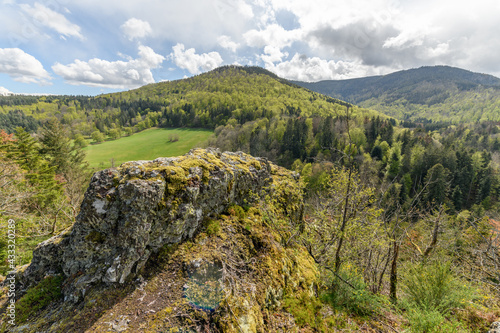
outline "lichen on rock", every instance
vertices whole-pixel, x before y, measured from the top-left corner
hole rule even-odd
[[[77,221],[67,235],[54,237],[41,244],[34,252],[33,261],[24,273],[26,287],[35,284],[49,272],[63,272],[65,276],[76,278],[64,291],[66,299],[77,301],[85,291],[87,286],[97,282],[122,283],[136,274],[146,262],[151,254],[166,244],[178,243],[192,237],[199,229],[204,218],[217,216],[232,204],[242,205],[261,195],[272,182],[276,171],[291,173],[275,167],[265,159],[255,158],[243,153],[222,153],[214,149],[196,149],[183,156],[174,158],[159,158],[153,161],[128,162],[115,169],[108,169],[95,173],[86,192]]]
[[[86,192],[77,220],[71,228],[39,245],[34,252],[32,263],[23,271],[20,287],[24,290],[37,285],[48,275],[62,276],[63,300],[58,309],[49,309],[44,320],[34,322],[26,332],[49,329],[48,331],[74,331],[75,323],[93,332],[107,331],[113,325],[130,332],[145,326],[144,332],[171,331],[193,327],[193,320],[181,321],[182,313],[194,312],[189,315],[216,326],[222,332],[264,332],[270,320],[274,320],[270,313],[283,311],[281,300],[286,295],[313,293],[318,273],[313,261],[300,246],[283,246],[283,229],[272,229],[269,215],[287,222],[301,219],[303,204],[300,195],[293,195],[293,189],[298,187],[298,175],[260,158],[255,158],[243,153],[222,153],[215,149],[196,149],[181,157],[131,162],[95,173]],[[268,201],[277,204],[287,216],[278,216],[280,209],[270,212],[265,218],[261,208]],[[156,267],[163,257],[169,258],[159,273],[151,274],[145,282],[142,275]],[[146,313],[130,311],[131,307],[140,306],[146,297],[154,297],[146,304],[150,309]],[[126,310],[106,312],[115,302],[123,302]]]

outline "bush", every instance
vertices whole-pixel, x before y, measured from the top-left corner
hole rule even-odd
[[[91,137],[95,143],[100,143],[106,140],[104,134],[97,130],[97,131],[92,132]]]
[[[409,268],[408,272],[403,282],[403,289],[406,295],[406,302],[409,307],[425,311],[436,311],[442,314],[447,314],[452,308],[463,308],[473,297],[473,291],[453,276],[449,263],[445,264],[436,262],[426,266],[422,263]]]
[[[388,301],[381,296],[374,294],[368,290],[363,278],[351,270],[345,269],[339,273],[340,278],[334,278],[332,285],[331,291],[327,293],[323,296],[323,300],[329,303],[336,309],[354,313],[358,315],[371,315],[383,307]]]
[[[74,145],[81,148],[85,148],[88,144],[84,137],[80,134],[79,134],[75,137],[74,144]]]
[[[301,327],[308,326],[312,328],[319,328],[321,325],[322,317],[320,314],[322,307],[321,301],[314,297],[310,297],[305,291],[298,297],[288,297],[283,300],[285,309],[292,314],[294,318],[297,325]]]
[[[168,138],[169,142],[177,142],[179,139],[179,135],[176,133],[171,133]]]
[[[453,318],[445,318],[439,311],[433,310],[428,311],[417,309],[411,309],[407,315],[409,322],[410,332],[415,333],[447,333],[451,332],[456,333],[478,333],[486,331],[480,328],[477,329],[469,328],[460,321]]]
[[[407,315],[411,329],[411,332],[418,333],[426,333],[435,332],[439,327],[446,319],[437,311],[433,310],[429,311],[422,310],[416,309],[418,310],[413,309]]]

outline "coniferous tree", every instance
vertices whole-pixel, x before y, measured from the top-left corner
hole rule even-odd
[[[35,139],[21,127],[18,127],[15,134],[16,140],[9,143],[7,156],[17,163],[26,173],[25,177],[29,185],[37,193],[33,196],[32,207],[38,209],[44,209],[54,204],[59,199],[63,192],[62,182],[56,179],[55,167],[51,166],[42,156],[39,151],[39,145]]]
[[[41,129],[40,142],[41,145],[40,152],[49,162],[51,166],[55,168],[55,172],[67,178],[68,175],[71,169],[78,169],[82,168],[84,164],[85,154],[81,147],[73,144],[72,140],[69,138],[69,134],[65,127],[61,123],[56,120],[51,120]]]

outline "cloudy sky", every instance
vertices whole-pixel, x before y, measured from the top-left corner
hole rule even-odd
[[[307,81],[352,78],[380,74],[427,65],[445,64],[500,77],[500,0],[341,0],[54,0],[0,0],[0,92],[97,95],[101,93],[131,89],[150,83],[192,76],[228,64],[253,65],[264,67],[284,78]]]

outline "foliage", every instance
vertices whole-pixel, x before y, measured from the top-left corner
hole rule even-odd
[[[323,296],[324,301],[329,303],[336,309],[362,316],[368,316],[373,315],[385,307],[387,307],[387,301],[380,295],[374,294],[368,290],[367,286],[364,282],[362,276],[353,269],[353,267],[346,267],[339,272],[337,276],[331,276],[330,278],[332,282],[331,287]]]
[[[70,171],[77,169],[82,172],[85,167],[84,162],[85,158],[85,154],[81,147],[73,144],[72,140],[69,138],[69,134],[66,128],[62,124],[55,120],[51,120],[42,127],[39,140],[40,144],[40,152],[55,170],[56,174],[63,175],[66,180],[68,180]]]
[[[427,265],[423,264],[419,264],[409,267],[405,275],[404,286],[404,291],[407,297],[407,302],[413,308],[425,311],[436,311],[442,314],[446,314],[454,308],[463,308],[475,297],[467,283],[462,282],[454,277],[449,263],[434,262]]]
[[[415,126],[419,122],[432,122],[439,127],[439,122],[446,123],[456,123],[473,122],[489,120],[500,121],[499,112],[500,80],[490,75],[480,74],[446,66],[434,66],[402,71],[383,76],[362,78],[350,80],[324,81],[315,83],[295,82],[298,84],[314,91],[353,102],[364,107],[369,108],[406,121],[407,125]]]
[[[101,132],[97,130],[97,131],[92,132],[91,135],[92,140],[96,143],[100,143],[104,141],[105,141],[105,136]]]
[[[498,89],[476,86],[441,86],[435,90],[412,77],[405,83],[413,89],[398,86],[389,93],[362,102],[403,117],[400,122],[372,111],[302,89],[262,69],[228,66],[189,79],[150,85],[130,91],[93,97],[75,96],[15,97],[0,98],[0,122],[2,145],[0,152],[0,208],[2,225],[10,215],[15,217],[17,230],[22,237],[18,244],[20,265],[29,262],[34,245],[74,221],[89,176],[82,160],[82,147],[92,168],[101,168],[131,160],[150,160],[160,156],[180,156],[196,145],[208,145],[231,151],[239,150],[270,159],[301,174],[301,184],[298,188],[285,178],[269,186],[270,195],[260,208],[233,206],[227,210],[227,218],[238,225],[236,229],[251,235],[256,248],[262,241],[254,239],[261,226],[269,227],[276,242],[289,252],[304,244],[308,252],[300,254],[314,260],[321,273],[320,290],[328,290],[322,299],[328,304],[319,302],[311,287],[299,297],[285,296],[282,302],[300,326],[326,331],[319,314],[330,304],[339,313],[353,318],[378,315],[383,307],[391,311],[385,296],[389,295],[393,304],[403,309],[413,332],[466,331],[466,320],[456,315],[480,304],[492,307],[496,298],[476,298],[470,286],[481,286],[486,294],[497,295],[500,289],[498,234],[491,226],[500,216],[500,128],[494,120],[465,124],[465,120],[496,119]],[[209,220],[203,237],[224,236],[223,223]],[[100,242],[100,233],[90,233],[88,240]],[[0,259],[5,258],[5,244],[0,242]],[[345,89],[355,94],[358,88],[346,83]],[[236,272],[249,268],[243,260]],[[461,73],[462,84],[469,79]],[[262,217],[262,226],[253,218]],[[433,75],[433,80],[441,82],[439,76]],[[156,126],[180,129],[151,128]]]
[[[363,253],[368,249],[373,249],[383,246],[387,240],[379,218],[381,211],[374,204],[375,197],[373,188],[363,186],[357,172],[343,168],[334,168],[325,180],[325,191],[311,202],[314,206],[311,217],[307,219],[305,241],[310,253],[320,265],[327,269],[338,269],[337,259],[341,258],[340,263],[351,262],[357,262],[364,257]],[[342,239],[348,239],[349,246],[338,248]]]

